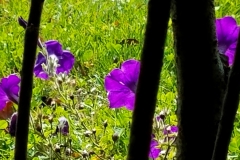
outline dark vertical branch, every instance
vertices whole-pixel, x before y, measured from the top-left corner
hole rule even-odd
[[[140,72],[137,90],[136,94],[135,107],[133,114],[133,118],[131,130],[130,143],[128,156],[127,160],[148,160],[148,155],[152,130],[153,117],[155,109],[157,95],[160,78],[160,74],[163,63],[164,47],[168,24],[170,13],[170,8],[171,0],[149,0],[148,7],[148,13],[144,44],[142,52]]]
[[[31,5],[27,28],[26,27],[25,38],[24,48],[23,61],[22,67],[21,86],[20,91],[19,106],[18,110],[17,129],[16,133],[15,156],[15,160],[26,160],[27,158],[27,154],[28,132],[29,121],[30,109],[31,99],[32,93],[33,73],[33,69],[35,61],[37,45],[38,40],[39,28],[41,16],[44,0],[32,0]]]
[[[178,108],[177,113],[179,129],[177,147],[177,160],[209,160],[211,159],[218,127],[223,99],[226,86],[224,79],[224,73],[222,64],[218,53],[217,52],[217,45],[215,29],[215,23],[214,0],[200,0],[196,1],[190,0],[173,0],[172,17],[175,47],[178,81]]]
[[[235,117],[237,112],[239,102],[240,84],[240,39],[239,37],[238,39],[237,47],[236,51],[234,63],[230,72],[227,88],[225,96],[223,105],[222,116],[219,125],[218,132],[216,140],[215,147],[212,160],[226,160],[227,158],[228,148],[230,141],[234,124]],[[240,33],[239,31],[239,36],[240,38]]]

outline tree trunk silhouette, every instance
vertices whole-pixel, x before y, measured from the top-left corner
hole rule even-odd
[[[220,118],[226,84],[224,80],[224,70],[217,48],[217,43],[215,29],[215,23],[214,0],[201,0],[197,1],[187,0],[172,0],[172,21],[174,36],[174,42],[178,82],[178,107],[177,112],[179,132],[178,134],[177,151],[177,160],[211,160],[212,155],[219,122]]]
[[[127,160],[149,160],[149,150],[151,138],[153,118],[155,109],[158,89],[160,78],[160,73],[162,68],[163,62],[164,52],[164,48],[166,36],[170,14],[171,0],[149,0],[148,5],[148,12],[144,43],[141,56],[141,61],[140,72],[136,94],[135,106],[133,114],[131,130],[130,139],[129,150]]]
[[[228,83],[224,100],[221,119],[219,125],[218,132],[215,144],[214,152],[213,155],[212,160],[223,160],[227,159],[228,149],[229,144],[231,139],[232,132],[234,127],[234,122],[238,107],[239,103],[240,83],[240,39],[238,38],[237,48],[236,50],[234,62],[229,76]],[[240,36],[240,32],[238,36],[239,38]]]

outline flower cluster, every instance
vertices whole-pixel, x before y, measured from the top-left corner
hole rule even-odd
[[[69,51],[65,50],[62,50],[62,46],[58,41],[54,40],[49,40],[44,43],[45,48],[47,53],[45,55],[41,52],[39,52],[34,68],[34,72],[35,76],[44,79],[48,79],[49,77],[53,77],[56,75],[54,74],[64,73],[68,74],[73,67],[74,63],[74,58],[73,54]]]
[[[36,61],[34,68],[34,72],[35,76],[45,80],[49,78],[59,74],[60,73],[64,73],[68,74],[73,67],[75,59],[73,54],[70,51],[62,49],[62,46],[58,41],[54,40],[50,40],[43,43],[41,41],[39,37],[38,41],[38,45],[42,51],[38,53]],[[26,21],[21,17],[19,17],[18,20],[19,25],[26,29],[27,25],[27,21]]]
[[[38,45],[41,50],[42,51],[38,53],[34,68],[34,72],[35,76],[46,80],[52,77],[57,77],[62,74],[67,75],[73,67],[75,59],[73,54],[70,51],[62,49],[62,45],[56,40],[50,40],[42,43],[39,37],[38,41]],[[19,98],[19,94],[20,86],[19,86],[21,79],[15,74],[10,74],[10,75],[1,79],[0,86],[0,119],[6,119],[10,118],[9,128],[9,132],[11,136],[15,136],[16,123],[17,117],[17,112],[14,112],[12,108],[14,103],[18,105]],[[67,120],[62,117],[59,120],[60,126],[58,126],[59,131],[66,136],[69,131],[69,126]],[[19,25],[26,29],[28,24],[22,17],[18,18]]]

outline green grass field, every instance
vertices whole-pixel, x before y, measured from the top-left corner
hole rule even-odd
[[[71,82],[63,81],[59,87],[59,81],[53,80],[43,80],[38,78],[34,78],[34,83],[28,147],[28,153],[29,159],[37,160],[50,159],[61,159],[118,160],[122,160],[126,159],[129,138],[131,118],[132,111],[128,110],[124,107],[117,109],[110,109],[108,105],[107,93],[104,87],[104,77],[114,68],[118,68],[123,61],[130,59],[134,59],[139,60],[141,51],[143,44],[144,32],[146,20],[147,4],[146,0],[72,0],[45,0],[42,16],[40,30],[40,36],[44,41],[51,40],[57,40],[62,44],[63,48],[71,51],[75,57],[75,64],[69,75]],[[18,23],[18,17],[21,16],[27,20],[29,12],[30,0],[0,0],[0,78],[5,77],[13,73],[20,74],[24,40],[24,30]],[[165,123],[171,125],[177,125],[177,120],[175,115],[176,103],[176,82],[173,43],[171,24],[170,20],[166,43],[163,72],[162,72],[156,111],[156,117],[163,109],[169,111],[166,118]],[[14,151],[14,138],[9,135],[6,130],[9,119],[0,121],[0,159],[13,159]],[[216,0],[216,17],[219,18],[228,15],[234,16],[240,25],[240,4],[239,0]],[[240,159],[240,116],[238,113],[236,120],[233,136],[229,150],[229,159]],[[58,124],[58,119],[62,116],[66,117],[69,121],[70,131],[68,136],[62,136],[59,134],[52,136],[55,131]],[[162,151],[158,159],[163,159],[165,156],[164,151],[169,147],[169,143],[164,142],[159,146]],[[41,107],[43,96],[58,100],[52,100],[52,105]],[[163,139],[163,134],[155,126],[154,133],[158,139]],[[171,160],[175,153],[174,145],[173,143],[167,157]],[[126,39],[134,39],[134,44],[122,43]],[[61,104],[57,103],[61,100]]]

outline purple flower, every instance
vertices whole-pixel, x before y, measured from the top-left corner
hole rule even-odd
[[[58,41],[54,40],[50,40],[46,42],[45,41],[45,45],[48,56],[48,59],[40,52],[37,57],[37,58],[34,69],[35,76],[43,79],[47,79],[49,78],[49,74],[53,75],[56,71],[56,74],[63,73],[65,73],[64,72],[68,74],[72,68],[74,64],[74,58],[73,54],[69,51],[65,50],[62,50],[62,46]],[[48,74],[43,68],[43,64],[45,65],[48,72]]]
[[[179,132],[178,131],[178,127],[176,126],[167,126],[169,127],[165,128],[163,132],[164,132],[164,135],[175,133]]]
[[[149,157],[151,158],[155,158],[154,159],[158,157],[161,151],[159,148],[156,147],[160,144],[157,143],[159,142],[154,139],[155,137],[156,136],[152,134],[152,137],[150,145]]]
[[[234,58],[238,38],[239,30],[239,26],[238,26],[236,21],[233,17],[229,16],[225,16],[225,17],[217,19],[216,20],[216,29],[218,44],[219,53],[224,54],[229,57],[228,58],[229,65],[232,65]]]
[[[17,118],[17,112],[15,112],[15,114],[14,112],[12,116],[11,116],[9,128],[9,134],[13,137],[15,137],[16,132]]]
[[[117,68],[112,70],[105,78],[105,88],[107,92],[108,98],[110,104],[110,108],[119,108],[123,106],[124,106],[129,110],[133,110],[134,106],[135,99],[135,95],[140,69],[140,62],[136,60],[131,59],[122,63],[121,68]]]
[[[13,102],[17,104],[18,104],[19,96],[19,92],[20,86],[19,88],[20,79],[17,75],[13,74],[12,74],[7,77],[1,79],[0,86],[0,110],[3,110],[5,106],[6,106],[8,102]]]
[[[57,120],[59,121],[58,127],[58,131],[60,131],[62,135],[68,135],[69,131],[69,126],[68,121],[65,117],[61,117]]]

